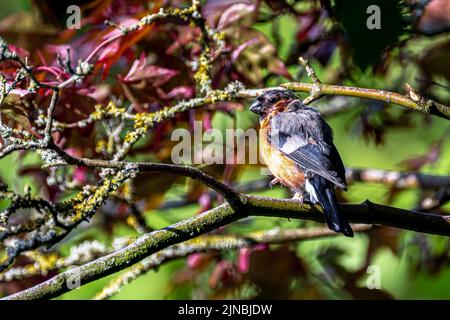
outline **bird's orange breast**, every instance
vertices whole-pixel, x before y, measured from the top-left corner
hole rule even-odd
[[[273,147],[268,139],[268,129],[262,121],[261,125],[260,136],[260,152],[263,160],[268,168],[272,173],[282,184],[295,190],[299,190],[303,189],[305,178],[303,173],[292,160],[283,155],[280,151]]]

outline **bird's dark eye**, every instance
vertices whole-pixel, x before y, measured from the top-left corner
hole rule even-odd
[[[277,98],[273,96],[269,98],[269,102],[271,103],[275,103],[277,100]]]

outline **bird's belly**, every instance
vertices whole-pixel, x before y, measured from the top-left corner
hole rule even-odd
[[[294,162],[285,156],[279,151],[270,145],[270,143],[267,138],[267,130],[260,130],[260,150],[262,158],[268,168],[272,173],[282,184],[291,188],[298,191],[302,190],[304,186],[305,178],[303,173],[297,166]]]

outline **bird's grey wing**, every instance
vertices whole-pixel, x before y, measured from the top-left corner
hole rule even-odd
[[[279,113],[272,118],[270,137],[269,138],[273,146],[279,150],[298,165],[305,171],[314,173],[323,177],[343,189],[346,190],[345,175],[345,171],[342,172],[343,168],[342,160],[332,142],[332,135],[331,128],[322,120],[320,116],[315,110],[309,108],[306,110],[291,112],[290,111]],[[335,166],[334,161],[337,162]]]

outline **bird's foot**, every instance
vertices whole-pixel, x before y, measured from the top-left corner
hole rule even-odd
[[[293,197],[293,199],[298,200],[302,205],[304,202],[304,195],[302,193],[298,193],[296,192]]]
[[[271,188],[280,183],[280,181],[276,178],[274,178],[269,184],[269,185]]]

